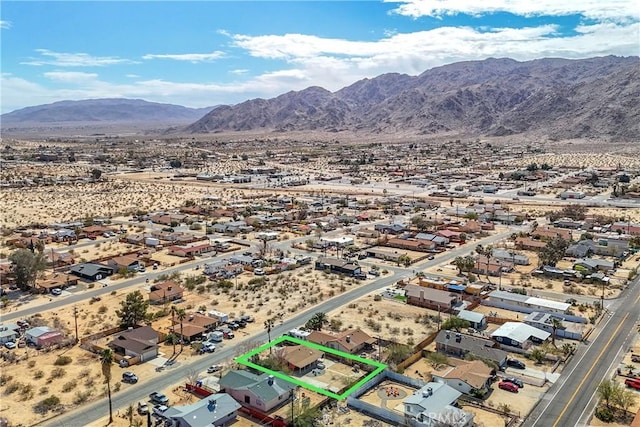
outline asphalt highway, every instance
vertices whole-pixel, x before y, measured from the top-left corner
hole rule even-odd
[[[640,277],[637,277],[614,303],[610,305],[608,312],[596,331],[597,335],[587,344],[579,344],[578,350],[564,369],[559,381],[551,387],[527,418],[523,426],[528,427],[586,426],[597,402],[596,390],[599,383],[605,379],[610,378],[633,341],[633,337],[637,334],[636,325],[640,317]]]

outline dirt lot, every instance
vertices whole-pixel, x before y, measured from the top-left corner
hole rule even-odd
[[[372,336],[401,343],[408,343],[414,345],[422,340],[435,331],[436,324],[425,324],[421,321],[426,309],[408,305],[403,302],[394,299],[384,298],[374,301],[379,292],[370,294],[328,313],[329,321],[340,322],[340,329],[359,328]]]

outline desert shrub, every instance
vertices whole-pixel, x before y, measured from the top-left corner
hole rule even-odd
[[[44,377],[44,372],[42,370],[38,370],[33,373],[33,378],[37,380],[38,379],[40,379]]]
[[[614,420],[614,416],[611,410],[603,406],[604,407],[598,407],[595,412],[595,417],[604,422],[611,422]]]
[[[51,371],[50,376],[50,380],[51,380],[63,377],[66,373],[66,372],[64,369],[60,368],[55,368]]]
[[[49,388],[45,386],[44,386],[39,389],[39,394],[42,395],[47,394],[49,392]]]
[[[11,394],[19,390],[23,387],[23,384],[19,382],[12,382],[8,384],[5,390],[5,394]]]
[[[36,361],[34,360],[30,360],[27,365],[28,365],[28,368],[32,368],[35,367],[36,363]]]
[[[60,405],[60,400],[57,396],[53,395],[46,398],[34,405],[34,412],[41,414],[46,414],[50,410],[54,409]]]
[[[27,400],[32,398],[34,393],[33,390],[33,385],[31,384],[26,384],[21,387],[20,392],[21,400]]]
[[[382,300],[382,296],[378,294],[377,293],[374,297],[374,301],[380,301]]]
[[[54,365],[58,366],[62,366],[70,364],[72,362],[72,358],[70,356],[62,355],[60,356],[58,356],[54,362]]]
[[[108,310],[106,305],[101,305],[98,309],[98,313],[101,314],[105,314],[107,311]]]
[[[119,391],[121,387],[121,383],[120,382],[116,382],[113,388],[114,393]]]
[[[13,377],[7,374],[3,374],[1,375],[0,376],[0,386],[3,386],[12,380]]]
[[[89,369],[83,369],[78,375],[79,378],[84,378],[89,376],[91,372]]]
[[[73,399],[73,403],[77,405],[80,404],[84,403],[88,400],[92,393],[91,389],[86,391],[80,391],[76,392]]]
[[[69,392],[74,389],[77,385],[77,384],[76,380],[73,380],[66,383],[62,386],[62,392],[66,393]]]

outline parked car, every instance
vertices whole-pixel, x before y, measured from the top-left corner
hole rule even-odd
[[[261,268],[258,268],[254,269],[254,274],[258,276],[260,276],[265,275],[265,271]]]
[[[164,405],[155,405],[153,408],[153,415],[160,418],[164,418],[164,413],[168,408],[168,406]]]
[[[12,341],[7,341],[9,342],[5,342],[4,347],[8,349],[14,349],[16,347],[16,343]]]
[[[632,354],[631,357],[631,361],[634,362],[640,362],[640,355],[638,354]]]
[[[58,296],[62,294],[62,289],[60,288],[54,288],[50,291],[52,295]]]
[[[151,402],[162,405],[167,405],[169,401],[169,400],[166,395],[163,394],[158,392],[152,392],[149,396]]]
[[[522,362],[520,360],[514,359],[508,359],[507,362],[507,366],[518,369],[525,369],[526,367],[526,365]]]
[[[519,379],[511,377],[507,377],[502,380],[508,382],[515,384],[518,388],[522,388],[524,387],[524,383]]]
[[[226,339],[233,339],[235,336],[233,332],[229,329],[226,329],[222,331],[223,333],[223,337]]]
[[[211,353],[213,353],[214,352],[216,347],[213,343],[205,341],[205,342],[202,343],[202,352]]]
[[[137,406],[137,410],[138,414],[143,415],[145,415],[149,413],[149,407],[146,401],[139,401]]]
[[[629,378],[625,380],[625,385],[628,387],[633,388],[637,390],[640,390],[640,379],[635,379]]]
[[[231,322],[227,322],[227,325],[229,329],[236,330],[240,328],[239,324],[234,321],[229,321]]]
[[[248,315],[243,315],[239,318],[242,320],[246,322],[251,323],[255,321],[255,320],[252,316]]]
[[[510,382],[505,381],[501,381],[498,385],[499,388],[505,390],[515,393],[517,393],[519,389],[518,386]]]
[[[376,277],[380,276],[380,271],[377,269],[371,269],[370,271],[369,269],[369,274],[373,276],[377,276]]]
[[[138,382],[138,377],[133,372],[127,371],[122,374],[122,382],[127,383],[134,384]]]
[[[433,255],[431,255],[426,259],[431,260],[435,259],[435,256]]]
[[[214,373],[219,371],[222,369],[222,365],[216,364],[218,365],[214,365],[210,366],[207,370],[207,373]]]

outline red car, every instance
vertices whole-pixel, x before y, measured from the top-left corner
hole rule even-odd
[[[625,381],[625,385],[628,387],[635,388],[633,389],[640,390],[640,380],[638,379],[626,379]]]
[[[520,388],[516,385],[510,382],[505,381],[501,381],[498,385],[499,388],[502,389],[515,393],[517,393],[519,389]]]

